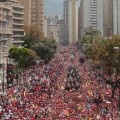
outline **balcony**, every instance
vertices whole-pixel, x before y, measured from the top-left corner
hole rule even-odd
[[[24,26],[24,24],[22,23],[13,22],[13,25],[22,26]]]
[[[12,31],[12,29],[6,29],[8,30],[3,30],[3,33],[6,34],[13,34]]]
[[[12,44],[13,42],[14,44],[19,43],[24,43],[24,41],[21,41],[17,40],[19,41],[13,40]]]
[[[3,38],[3,41],[8,41],[10,39],[8,38]]]
[[[12,16],[12,13],[8,13],[8,14],[5,15],[7,16]]]
[[[0,34],[12,34],[12,29],[6,29],[8,30],[4,29],[0,29]]]
[[[13,15],[13,19],[19,20],[17,19],[21,20],[25,20],[24,19],[22,16],[21,19],[18,15],[18,17],[14,17]]]
[[[12,36],[15,38],[21,38],[25,36],[23,35],[16,35],[16,34]]]
[[[17,3],[15,3],[11,5],[13,8],[19,9],[23,9],[25,8],[21,5]]]
[[[1,19],[0,17],[1,21],[6,22],[7,20],[7,19],[2,17]]]
[[[24,15],[24,12],[22,11],[17,11],[13,10],[13,14],[17,14]]]
[[[19,31],[24,32],[24,29],[23,28],[19,28],[17,29],[13,29],[13,31]]]

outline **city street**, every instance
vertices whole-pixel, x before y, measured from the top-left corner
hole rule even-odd
[[[118,108],[118,101],[119,93],[117,88],[115,92],[114,99],[111,98],[112,91],[111,90],[111,86],[106,83],[98,74],[96,71],[90,71],[91,64],[86,60],[81,63],[79,58],[84,55],[79,51],[77,49],[74,45],[70,46],[63,47],[59,46],[54,58],[46,64],[42,64],[41,66],[35,66],[31,68],[27,69],[21,74],[19,74],[19,79],[17,83],[15,78],[14,80],[13,87],[6,90],[6,95],[0,97],[0,119],[3,120],[120,120],[120,114]],[[107,81],[108,76],[103,74]]]
[[[0,120],[120,120],[120,0],[0,0]]]

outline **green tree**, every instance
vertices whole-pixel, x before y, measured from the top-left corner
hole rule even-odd
[[[97,29],[93,29],[92,27],[89,27],[85,29],[84,32],[84,36],[82,38],[82,43],[89,44],[91,44],[96,36],[101,36],[100,30],[99,32]]]
[[[57,44],[55,40],[47,38],[44,37],[41,31],[37,29],[33,26],[29,27],[26,27],[25,32],[26,30],[26,33],[23,39],[24,43],[23,46],[30,49],[35,50],[37,54],[40,59],[47,63],[47,62],[53,58],[57,48]]]
[[[38,41],[32,44],[30,48],[35,51],[36,51],[37,54],[39,58],[45,62],[47,62],[53,58],[55,53],[56,53],[57,45],[56,41],[54,40],[44,39],[40,41]],[[28,47],[29,49],[29,46],[27,43]]]
[[[18,67],[21,68],[26,68],[32,65],[35,65],[37,56],[36,52],[30,49],[24,48],[19,48],[15,46],[13,46],[9,51],[9,57],[13,59],[14,61],[18,63]]]
[[[45,40],[42,40],[35,44],[34,45],[32,48],[33,49],[36,51],[38,56],[46,63],[53,58],[55,53],[56,53],[57,45],[56,41],[51,39],[52,40],[47,39],[43,39]]]
[[[112,98],[114,98],[114,94],[116,89],[119,88],[120,90],[120,79],[119,81],[120,73],[120,36],[113,36],[112,39],[106,39],[108,40],[104,39],[94,39],[94,43],[93,41],[90,46],[88,46],[85,52],[87,57],[93,61],[94,63],[98,63],[93,65],[97,66],[95,65],[101,66],[98,68],[103,68],[104,73],[108,74],[110,76],[112,92]],[[119,110],[120,108],[120,97],[119,98]],[[116,46],[119,49],[115,49]],[[116,85],[116,86],[113,85],[117,84]],[[118,95],[120,96],[120,94]]]
[[[31,27],[25,26],[25,36],[23,38],[23,42],[24,40],[23,46],[26,47],[27,45],[27,48],[31,48],[33,44],[39,41],[44,38],[44,36],[42,32],[34,26],[29,26]]]

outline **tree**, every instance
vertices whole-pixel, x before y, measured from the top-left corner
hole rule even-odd
[[[120,74],[120,36],[113,36],[112,39],[94,39],[94,43],[93,41],[90,46],[88,46],[85,52],[87,57],[93,61],[95,63],[95,62],[99,64],[97,64],[98,65],[101,67],[99,68],[103,68],[104,73],[105,73],[110,76],[110,81],[112,92],[112,98],[114,98],[114,94],[116,89],[119,88],[120,90],[120,79],[119,81]],[[120,104],[120,97],[119,98],[119,106]],[[119,48],[119,49],[116,50],[115,47]],[[119,108],[120,110],[120,105]],[[93,64],[95,65],[96,65],[96,64]],[[120,96],[120,92],[119,95]]]
[[[24,48],[19,48],[15,46],[13,46],[9,51],[9,57],[13,59],[14,59],[14,61],[18,63],[18,67],[21,68],[26,68],[32,65],[35,65],[37,56],[36,52],[30,49]]]
[[[53,58],[55,53],[56,53],[57,45],[56,41],[51,39],[52,40],[47,39],[43,39],[45,40],[42,40],[35,44],[32,48],[33,49],[36,51],[38,56],[46,63]]]
[[[100,30],[99,32],[97,29],[93,29],[92,27],[89,27],[85,29],[84,32],[84,36],[82,38],[82,43],[89,44],[91,44],[96,36],[101,36]]]
[[[29,26],[31,27],[25,26],[25,36],[23,38],[23,42],[24,40],[23,46],[25,46],[25,48],[27,44],[27,49],[28,48],[31,48],[33,44],[39,41],[44,38],[44,36],[42,32],[34,26]]]
[[[30,49],[35,50],[39,58],[45,62],[46,63],[53,58],[57,48],[57,44],[55,40],[47,38],[45,38],[40,30],[37,29],[33,26],[29,27],[26,27],[26,31],[25,29],[26,33],[25,36],[23,40],[24,40],[24,42],[23,46]]]

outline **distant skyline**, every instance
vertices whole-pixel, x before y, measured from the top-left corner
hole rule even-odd
[[[64,0],[44,0],[45,8],[45,15],[49,15],[56,14],[61,16],[62,19],[63,15],[63,1],[66,1]],[[81,0],[78,0],[79,2]],[[79,4],[79,3],[78,1],[78,6]]]

